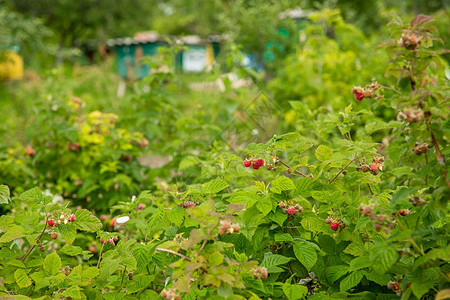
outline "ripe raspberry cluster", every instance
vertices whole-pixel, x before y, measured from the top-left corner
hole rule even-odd
[[[53,219],[46,220],[49,227],[57,227],[61,224],[66,224],[70,222],[74,222],[76,219],[75,214],[67,215],[63,212],[57,220],[56,218],[56,221]]]
[[[406,109],[402,112],[399,112],[397,115],[397,120],[400,121],[405,120],[409,123],[417,123],[421,121],[424,115],[422,110],[414,108],[408,108],[410,109]]]
[[[342,221],[342,220],[334,218],[335,217],[329,216],[325,221],[325,223],[330,224],[330,228],[334,231],[338,231],[337,230],[339,227],[341,232],[346,226]]]
[[[259,158],[260,159],[256,159],[250,158],[252,159],[245,159],[243,162],[243,163],[245,167],[250,167],[251,165],[253,169],[257,170],[262,166],[264,166],[265,162],[263,159]]]
[[[115,242],[119,239],[118,238],[117,236],[114,236],[106,240],[104,238],[100,238],[100,243],[104,244],[109,243],[113,246],[115,246]]]
[[[289,203],[280,202],[278,206],[281,208],[282,208],[283,212],[288,214],[291,216],[295,216],[298,214],[303,212],[303,208],[298,204],[293,205],[287,204]]]
[[[384,167],[384,157],[374,157],[371,164],[368,165],[364,163],[360,163],[359,167],[357,167],[357,170],[359,170],[363,172],[369,172],[374,175],[377,175],[379,171],[383,171]]]
[[[75,142],[77,143],[68,142],[66,146],[67,149],[72,151],[76,152],[78,151],[80,147],[79,143]]]
[[[231,222],[228,220],[221,220],[220,223],[219,233],[220,235],[224,235],[226,234],[230,235],[234,233],[239,233],[240,229],[240,226]]]
[[[375,96],[375,92],[380,88],[380,85],[375,81],[372,82],[364,87],[359,86],[355,86],[353,87],[351,92],[355,95],[355,99],[359,101],[361,101],[365,98],[372,98]]]
[[[400,288],[400,284],[399,282],[395,282],[391,281],[389,282],[388,282],[387,286],[388,288],[394,290],[392,291],[396,292],[397,297],[402,295],[401,286]]]
[[[254,279],[257,280],[257,279],[266,280],[268,276],[268,273],[267,268],[263,267],[254,267],[251,271],[252,274]]]
[[[167,300],[181,300],[181,296],[177,293],[176,289],[172,288],[171,288],[167,290],[166,289],[162,290],[161,295],[160,293],[161,297],[162,297]]]
[[[197,204],[195,202],[191,201],[185,201],[180,203],[179,202],[179,206],[183,207],[184,208],[193,207]]]
[[[418,156],[419,156],[423,154],[427,153],[429,147],[428,146],[426,143],[418,143],[416,142],[415,146],[413,148],[414,154]]]

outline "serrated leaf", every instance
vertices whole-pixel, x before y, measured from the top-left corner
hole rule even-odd
[[[349,244],[345,250],[344,249],[344,253],[350,254],[354,256],[362,256],[368,253],[367,252],[367,251],[362,243],[358,243],[352,242],[354,243]]]
[[[269,269],[272,267],[281,265],[285,264],[291,260],[291,258],[276,254],[271,254],[273,255],[269,255],[265,256],[261,264],[262,267],[266,267],[267,268],[269,273],[270,273]]]
[[[149,263],[151,259],[150,258],[149,251],[150,253],[148,246],[139,244],[137,244],[132,250],[133,255],[136,259],[137,264],[137,268],[141,270],[142,269],[146,267]]]
[[[123,259],[122,258],[121,264],[132,270],[136,269],[137,263],[136,259],[134,257],[130,256]]]
[[[180,206],[177,206],[171,209],[167,210],[166,211],[166,215],[170,222],[176,225],[176,226],[180,226],[182,223],[184,219],[185,213],[184,209]]]
[[[380,121],[375,121],[367,124],[366,123],[365,130],[368,135],[370,135],[375,131],[382,130],[396,128],[402,125],[404,123],[396,121],[391,121],[388,123],[387,123]]]
[[[14,273],[14,277],[18,286],[21,288],[24,288],[30,286],[32,282],[31,281],[27,274],[27,271],[24,269],[17,269]]]
[[[361,257],[357,257],[350,262],[350,266],[349,270],[350,272],[353,271],[363,269],[371,266],[372,263],[368,256],[359,256]]]
[[[154,280],[154,276],[152,276],[141,274],[139,274],[133,277],[133,281],[128,284],[127,287],[128,294],[135,293],[144,289]],[[155,298],[147,298],[150,299],[161,299],[161,297],[157,294],[156,293]]]
[[[384,273],[388,271],[392,267],[399,257],[399,255],[396,250],[394,246],[388,245],[382,244],[384,245],[378,245],[377,247],[373,247],[370,252],[370,257],[372,262],[372,266],[374,270],[378,273]]]
[[[219,192],[228,187],[229,186],[228,183],[223,180],[219,178],[217,178],[204,184],[202,190],[206,193],[210,193],[214,194]]]
[[[265,216],[272,210],[272,203],[270,199],[268,198],[261,198],[261,200],[256,203],[256,206],[259,211]]]
[[[308,271],[310,271],[313,266],[314,266],[317,260],[317,254],[314,248],[310,245],[304,242],[299,241],[294,243],[293,247],[294,253],[298,260],[305,266]]]
[[[307,287],[302,285],[285,283],[282,289],[288,300],[296,300],[304,298],[308,292],[308,291]]]
[[[327,160],[330,160],[333,154],[332,150],[328,147],[324,145],[319,145],[316,150],[315,153],[316,158],[320,161],[323,162]]]
[[[277,194],[279,194],[283,191],[293,190],[295,189],[295,185],[293,184],[292,180],[284,176],[280,176],[271,182],[271,191]]]
[[[0,204],[6,204],[10,202],[10,190],[8,186],[4,185],[0,185]]]
[[[284,234],[277,234],[274,236],[274,240],[277,242],[284,242],[288,241],[289,242],[294,241],[293,236],[292,238],[291,234],[287,233],[282,233]]]
[[[24,236],[25,235],[25,231],[23,227],[13,224],[9,226],[7,231],[0,237],[0,243],[7,243],[11,241]]]
[[[119,260],[110,258],[106,257],[108,258],[103,258],[100,264],[100,274],[103,276],[109,276],[115,272],[119,266]]]
[[[325,270],[325,272],[327,279],[330,283],[336,282],[338,280],[348,272],[348,266],[344,265],[335,265],[333,266],[327,267]]]
[[[344,292],[354,287],[359,284],[363,277],[364,276],[362,271],[357,271],[352,273],[343,279],[340,283],[340,291],[343,292]]]
[[[57,253],[55,252],[53,252],[45,258],[44,261],[43,265],[44,271],[48,276],[55,275],[61,267],[61,260]]]
[[[81,297],[81,292],[79,286],[75,285],[73,285],[67,289],[64,293],[64,294],[66,297],[70,297],[74,299],[80,299]]]
[[[99,269],[95,267],[89,267],[84,270],[83,270],[82,274],[82,278],[84,281],[88,281],[98,276],[99,274]]]
[[[67,223],[69,224],[63,224],[58,227],[58,230],[62,237],[68,244],[72,244],[76,237],[76,229],[77,231],[75,224],[71,223]]]
[[[324,232],[328,230],[329,226],[318,218],[314,217],[306,217],[302,219],[301,224],[305,229],[305,230],[313,232]]]
[[[251,208],[253,205],[262,199],[262,197],[252,192],[236,192],[238,193],[233,193],[233,194],[228,201],[231,203],[234,203],[245,204],[246,208],[247,209]]]
[[[288,216],[280,210],[276,210],[276,212],[271,212],[268,214],[268,218],[272,221],[277,223],[279,226],[283,226],[283,224],[286,220]]]
[[[85,231],[91,232],[95,232],[101,229],[102,225],[101,221],[96,217],[89,211],[85,209],[80,209],[82,210],[77,210],[75,214],[76,218],[76,220],[73,224],[79,229]]]
[[[71,256],[76,256],[82,254],[83,250],[81,247],[77,246],[75,246],[65,245],[60,251],[64,254]]]
[[[39,188],[36,187],[26,191],[19,196],[19,199],[26,202],[34,201],[35,203],[39,203],[43,201],[43,194]]]

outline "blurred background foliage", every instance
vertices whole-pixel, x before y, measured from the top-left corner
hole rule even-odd
[[[385,85],[390,85],[394,79],[385,77],[387,54],[375,48],[390,37],[386,25],[396,12],[405,22],[418,13],[428,14],[437,19],[434,23],[443,42],[442,48],[449,48],[450,24],[448,1],[405,1],[383,0],[366,1],[344,0],[340,1],[248,0],[33,0],[0,0],[0,61],[5,50],[15,50],[23,57],[26,69],[24,79],[19,81],[0,81],[0,182],[24,188],[40,183],[80,202],[88,197],[99,200],[100,194],[115,201],[125,195],[151,188],[157,182],[195,181],[196,176],[179,172],[194,165],[190,157],[206,151],[220,152],[224,148],[236,153],[249,142],[265,142],[276,134],[292,130],[319,135],[324,139],[336,132],[341,120],[338,113],[354,101],[350,92],[353,85],[364,85],[374,79]],[[161,35],[197,35],[205,39],[211,35],[224,35],[226,40],[215,63],[209,72],[189,74],[166,70],[172,49],[166,49],[149,60],[153,71],[144,80],[127,82],[125,97],[119,97],[116,93],[120,78],[116,71],[116,60],[112,52],[106,53],[99,52],[108,39],[130,37],[136,33],[155,30]],[[127,153],[128,149],[117,148],[103,156],[93,156],[93,161],[81,170],[76,160],[67,161],[65,176],[54,175],[49,169],[58,168],[58,162],[52,158],[63,152],[68,141],[75,142],[76,138],[68,135],[63,127],[77,129],[74,112],[63,109],[71,97],[80,97],[86,115],[94,111],[117,114],[116,127],[132,133],[137,132],[149,141],[149,145]],[[78,179],[83,172],[96,179],[99,166],[117,162],[120,171],[127,174],[130,184],[116,188],[116,183],[124,179],[102,174],[109,180],[106,186],[94,181],[85,181],[84,193],[75,193]],[[262,67],[259,71],[242,67],[241,60],[251,52]],[[395,111],[375,108],[370,118],[389,120],[395,117]],[[123,137],[109,136],[110,142],[123,147]],[[446,53],[438,59],[444,70],[450,58]],[[27,156],[26,147],[36,147],[36,157]],[[351,121],[351,125],[366,124],[365,116]],[[359,109],[370,108],[370,103],[360,102]],[[90,148],[92,153],[106,145]],[[56,144],[63,149],[47,147]],[[52,140],[52,130],[58,141]],[[132,155],[131,164],[125,159]],[[94,54],[92,59],[87,58],[88,53]],[[242,83],[238,89],[234,83]],[[78,138],[85,136],[80,131]]]

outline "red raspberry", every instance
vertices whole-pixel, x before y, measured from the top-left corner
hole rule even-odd
[[[137,207],[137,210],[142,210],[147,206],[143,203],[139,203]]]
[[[287,210],[288,214],[293,215],[294,215],[296,211],[294,207],[289,207]]]
[[[68,218],[69,222],[74,222],[76,219],[75,215],[73,213],[70,217],[69,215],[69,220]]]
[[[378,169],[378,165],[376,164],[370,164],[369,166],[372,171],[377,171]]]
[[[97,251],[95,247],[93,246],[89,246],[89,251],[92,253],[96,253]]]
[[[105,242],[106,241],[102,238],[100,238],[100,243],[104,244]]]
[[[56,222],[52,219],[49,219],[47,222],[50,227],[53,227],[55,223]]]
[[[111,245],[115,246],[115,243],[113,239],[111,237],[108,241]]]
[[[101,221],[105,221],[107,218],[107,216],[105,215],[101,215],[100,218]]]
[[[254,165],[256,165],[260,167],[264,165],[264,160],[262,159],[257,159],[254,163]]]
[[[251,165],[251,161],[247,160],[244,160],[243,163],[245,167],[250,167]]]
[[[335,231],[338,229],[339,225],[339,223],[335,222],[334,222],[330,224],[331,229]]]
[[[363,93],[355,93],[355,99],[359,101],[361,101],[364,97]]]
[[[192,202],[191,203],[190,202],[188,206],[191,207],[195,206],[195,204],[196,203]]]
[[[252,168],[256,170],[257,170],[261,167],[255,163],[257,162],[253,163]]]
[[[113,218],[111,221],[111,226],[115,226],[116,222],[116,218]]]
[[[52,232],[51,237],[53,240],[57,239],[58,236],[57,233],[53,233]]]

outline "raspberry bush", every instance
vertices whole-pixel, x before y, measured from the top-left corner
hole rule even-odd
[[[0,203],[11,205],[11,213],[0,217],[0,295],[17,298],[66,299],[305,299],[353,298],[370,299],[445,299],[449,294],[448,203],[450,187],[446,157],[449,153],[448,82],[444,73],[447,64],[438,56],[446,51],[437,49],[432,17],[418,15],[408,24],[403,25],[399,19],[393,21],[393,40],[383,45],[390,57],[386,77],[375,78],[372,82],[354,82],[354,88],[343,92],[349,104],[344,111],[318,115],[296,131],[274,136],[265,143],[252,143],[242,150],[234,151],[226,144],[216,143],[206,151],[185,155],[170,166],[177,165],[174,183],[160,180],[137,196],[120,196],[120,201],[111,207],[109,213],[97,217],[86,209],[74,208],[63,199],[35,188],[11,197],[7,185],[0,186]],[[87,146],[81,141],[71,140],[61,144],[60,151],[79,152]],[[31,157],[39,156],[40,149],[22,149]],[[308,104],[292,103],[293,109],[306,108]]]

